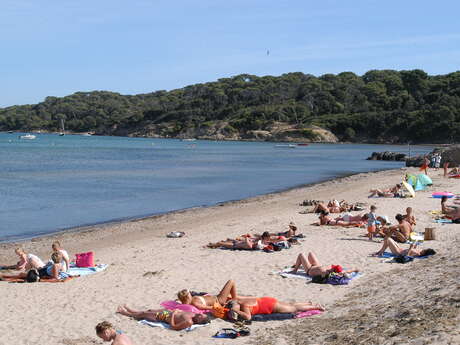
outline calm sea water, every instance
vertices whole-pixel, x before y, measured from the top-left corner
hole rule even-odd
[[[38,134],[36,140],[20,140],[17,134],[0,133],[0,242],[27,238],[79,226],[138,217],[198,206],[212,205],[220,202],[245,198],[329,179],[346,174],[402,167],[403,163],[366,161],[371,152],[388,150],[407,153],[407,146],[313,144],[293,149],[276,147],[274,143],[228,142],[197,141],[188,142],[171,139],[155,139],[66,135]],[[430,147],[412,147],[412,154],[430,151]]]

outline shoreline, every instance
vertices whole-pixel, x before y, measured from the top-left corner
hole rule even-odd
[[[218,292],[228,279],[236,280],[241,295],[270,296],[286,302],[313,300],[326,306],[327,312],[314,318],[274,322],[254,322],[250,325],[251,335],[240,339],[241,344],[252,344],[279,325],[287,330],[307,327],[314,322],[322,323],[331,327],[341,320],[338,304],[350,294],[360,293],[359,304],[354,298],[348,307],[369,311],[380,291],[391,314],[398,311],[399,302],[391,298],[382,287],[381,282],[395,285],[393,289],[412,289],[413,280],[401,273],[398,280],[390,279],[390,271],[398,268],[408,272],[415,272],[424,265],[448,260],[454,241],[460,238],[457,224],[440,225],[433,222],[430,210],[439,209],[439,199],[430,198],[433,190],[448,190],[459,193],[458,181],[443,178],[440,171],[430,174],[435,185],[431,190],[417,192],[416,198],[367,198],[369,188],[390,186],[400,182],[406,172],[416,172],[412,167],[375,172],[368,172],[326,181],[309,186],[210,207],[193,209],[130,222],[90,228],[80,232],[59,234],[23,242],[20,246],[44,259],[49,259],[52,241],[59,240],[72,258],[75,253],[94,251],[96,264],[103,263],[109,265],[106,271],[91,276],[77,278],[63,284],[11,284],[1,281],[2,297],[5,302],[4,320],[0,325],[0,343],[30,344],[44,342],[50,345],[90,345],[95,343],[94,325],[106,319],[128,334],[135,344],[156,343],[160,344],[215,345],[216,341],[212,336],[221,328],[232,327],[230,323],[217,319],[207,326],[188,333],[157,329],[140,325],[135,321],[115,313],[118,304],[126,304],[137,309],[158,308],[161,301],[176,299],[176,292],[184,288],[195,291]],[[367,212],[371,204],[377,205],[378,213],[392,217],[412,206],[417,218],[417,232],[427,227],[437,227],[437,240],[423,245],[439,252],[434,259],[416,260],[406,265],[390,264],[369,256],[382,246],[380,241],[370,242],[364,236],[366,229],[311,225],[318,215],[298,213],[306,209],[298,204],[305,199],[327,200],[332,198],[366,203],[365,210],[353,214]],[[357,268],[364,274],[347,286],[329,286],[307,283],[301,279],[282,278],[277,272],[293,264],[298,254],[314,251],[323,265],[339,264],[343,267]],[[290,221],[294,222],[304,236],[300,244],[279,252],[267,253],[260,251],[235,251],[203,248],[208,243],[247,233],[276,232],[285,230]],[[14,263],[13,243],[0,244],[0,262],[5,265]],[[425,299],[432,304],[437,300],[429,294],[421,293],[411,296],[411,300]],[[186,235],[180,238],[166,238],[169,231],[184,231]],[[34,330],[47,328],[45,342]],[[59,314],[59,327],[48,327]],[[429,284],[432,277],[428,275],[424,281]],[[444,269],[441,264],[436,271],[442,273]],[[278,343],[296,344],[295,340]],[[300,331],[300,345],[305,333]],[[30,304],[31,299],[41,303]],[[440,284],[444,280],[435,278]]]
[[[368,174],[379,173],[385,171],[396,171],[402,169],[403,167],[397,169],[391,168],[374,171],[362,172],[350,174],[343,174],[334,178],[326,179],[315,182],[298,185],[274,191],[269,193],[261,194],[241,199],[223,201],[208,205],[197,206],[169,211],[130,217],[123,217],[115,219],[88,224],[84,224],[72,227],[53,230],[55,231],[20,238],[16,238],[8,240],[0,240],[0,246],[4,244],[15,244],[47,238],[60,235],[91,231],[96,231],[100,228],[102,229],[106,227],[115,226],[127,223],[136,222],[146,220],[153,220],[160,217],[165,216],[185,213],[185,212],[240,203],[249,202],[258,198],[278,195],[287,192],[319,185],[333,181],[339,182],[345,178],[362,174]]]

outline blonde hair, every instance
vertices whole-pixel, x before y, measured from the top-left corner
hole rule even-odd
[[[188,296],[189,295],[189,291],[188,289],[184,289],[180,291],[177,294],[179,300],[183,303],[184,303],[184,302]]]
[[[62,254],[60,252],[54,251],[56,252],[53,252],[51,256],[51,260],[55,263],[60,263],[62,260]]]
[[[57,249],[61,248],[61,245],[59,241],[55,241],[52,243],[52,247],[56,247]]]
[[[25,250],[21,247],[17,247],[16,249],[15,247],[15,252],[19,254],[26,254]]]
[[[95,326],[96,334],[100,334],[107,330],[112,329],[114,328],[112,324],[106,321],[102,321],[104,322],[101,322]]]

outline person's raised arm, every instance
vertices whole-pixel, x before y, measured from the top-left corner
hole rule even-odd
[[[231,309],[234,311],[240,316],[246,320],[251,320],[251,314],[249,306],[248,306],[244,304],[240,304],[238,308],[236,305],[234,309]]]

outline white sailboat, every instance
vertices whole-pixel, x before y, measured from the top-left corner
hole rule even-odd
[[[36,138],[36,136],[31,134],[27,134],[19,136],[20,139],[31,140],[37,139]]]
[[[60,119],[61,125],[61,133],[60,131],[59,136],[64,136],[65,134],[64,124],[64,120],[62,118]]]

